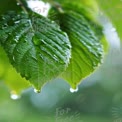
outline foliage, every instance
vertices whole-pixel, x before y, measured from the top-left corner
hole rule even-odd
[[[104,55],[105,43],[103,43],[104,37],[102,30],[103,30],[97,19],[97,12],[98,14],[97,6],[95,2],[80,0],[76,0],[75,2],[55,0],[54,1],[46,0],[51,6],[47,16],[45,17],[36,13],[27,7],[27,1],[21,0],[23,1],[19,1],[20,7],[15,4],[10,5],[10,9],[8,11],[8,6],[3,9],[1,7],[0,28],[0,63],[0,79],[6,81],[6,78],[11,81],[11,78],[6,74],[13,71],[9,61],[18,73],[14,71],[12,77],[15,82],[10,85],[12,90],[19,91],[18,89],[29,87],[29,83],[25,83],[25,78],[33,85],[38,92],[45,83],[57,77],[61,77],[69,83],[73,89],[76,89],[81,80],[89,75],[96,70],[98,66],[102,63]],[[24,84],[16,87],[16,83]],[[18,80],[22,78],[22,81]],[[9,0],[5,2],[10,2]],[[11,84],[11,82],[6,83]],[[16,1],[13,2],[16,3]],[[19,9],[22,8],[22,10]],[[8,68],[11,67],[11,69]]]

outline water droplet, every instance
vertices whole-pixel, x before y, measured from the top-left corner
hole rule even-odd
[[[76,89],[70,88],[70,92],[73,93],[78,91],[78,86]]]
[[[57,61],[58,61],[58,59],[56,55],[53,55],[54,60]]]
[[[62,32],[63,35],[66,36],[67,36],[66,32]]]
[[[13,61],[15,61],[15,57],[13,55]]]
[[[8,35],[11,35],[11,32],[9,32]]]
[[[18,3],[17,1],[17,5],[20,5],[19,1]]]
[[[21,22],[20,21],[16,21],[13,23],[17,24]]]
[[[40,93],[41,91],[42,90],[34,89],[35,94],[36,93]]]
[[[50,22],[54,23],[56,22],[52,21]]]
[[[10,95],[11,99],[16,100],[21,98],[20,94],[19,96],[15,91],[12,91],[11,93],[11,97]]]
[[[19,41],[16,39],[13,40],[17,43]]]
[[[38,36],[36,34],[33,38],[33,43],[37,46],[41,44],[44,40],[40,40]]]
[[[18,6],[22,6],[23,4],[19,2],[17,2],[17,3]]]

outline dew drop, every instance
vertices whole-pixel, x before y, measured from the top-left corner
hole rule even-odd
[[[54,23],[56,22],[52,21],[50,22]]]
[[[78,91],[78,86],[76,89],[70,88],[70,92],[73,93]]]
[[[19,1],[18,3],[17,1],[17,5],[20,5]]]
[[[41,91],[42,90],[34,89],[35,94],[36,93],[40,93]]]
[[[18,6],[22,6],[23,4],[19,2],[17,2],[17,3]]]
[[[17,43],[19,41],[16,39],[13,40]]]
[[[20,21],[16,21],[13,23],[17,24],[21,22]]]
[[[66,36],[67,36],[66,32],[62,32],[63,35]]]
[[[43,40],[41,40],[37,37],[39,36],[34,36],[33,38],[33,42],[36,46],[40,45]]]
[[[16,91],[12,91],[11,94],[11,96],[10,96],[12,100],[16,100],[21,98],[22,97],[15,92]]]
[[[15,57],[13,55],[13,61],[15,61]]]
[[[58,61],[58,59],[56,55],[53,55],[54,60],[57,61]]]

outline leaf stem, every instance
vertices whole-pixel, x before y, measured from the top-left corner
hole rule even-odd
[[[43,0],[44,2],[48,2],[49,3],[61,13],[65,13],[64,12],[61,5],[59,5],[61,4],[53,0]]]
[[[27,15],[28,13],[28,11],[26,5],[21,1],[23,0],[15,0],[17,1],[17,5],[20,5],[23,10]]]

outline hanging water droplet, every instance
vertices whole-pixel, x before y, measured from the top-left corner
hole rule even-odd
[[[41,91],[42,90],[34,89],[35,94],[36,93],[40,93]]]
[[[10,95],[11,99],[16,100],[21,98],[21,96],[20,95],[16,95],[18,94],[14,91],[11,92],[11,97]]]
[[[78,86],[76,89],[70,88],[70,92],[73,93],[78,91]]]
[[[9,32],[8,35],[11,35],[11,32]]]

